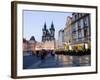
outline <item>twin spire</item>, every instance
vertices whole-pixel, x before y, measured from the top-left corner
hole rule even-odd
[[[43,33],[42,36],[42,40],[43,42],[48,41],[55,40],[55,30],[54,25],[52,20],[51,26],[48,30],[47,28],[46,21],[44,24],[44,28],[43,26],[42,33]]]
[[[53,21],[52,20],[50,31],[51,29],[55,30],[54,27]],[[45,21],[44,25],[44,29],[47,29],[47,26]]]

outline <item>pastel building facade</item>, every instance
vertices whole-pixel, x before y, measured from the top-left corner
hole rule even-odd
[[[34,36],[33,36],[29,39],[31,40],[27,40],[23,38],[23,52],[26,56],[27,52],[34,52],[36,47],[36,42]]]
[[[64,48],[65,50],[69,50],[70,49],[71,51],[71,47],[72,35],[72,26],[71,25],[72,21],[72,17],[68,16],[66,20],[66,22],[64,30]]]
[[[91,48],[91,31],[90,18],[90,14],[86,13],[72,13],[72,24],[71,22],[72,30],[72,36],[71,45],[73,49],[84,49]]]

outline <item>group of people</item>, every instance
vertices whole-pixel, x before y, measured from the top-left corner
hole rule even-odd
[[[41,60],[43,60],[49,55],[53,56],[51,57],[55,56],[55,54],[53,50],[49,50],[41,49],[43,50],[38,50],[34,52],[36,53],[32,52],[33,55],[37,55],[36,56],[41,58]]]

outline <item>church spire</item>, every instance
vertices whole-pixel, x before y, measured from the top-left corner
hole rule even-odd
[[[52,41],[50,40],[55,40],[55,30],[53,22],[53,20],[49,29],[47,29],[46,21],[44,24],[44,27],[42,29],[42,34],[43,32],[42,37],[42,41],[44,42],[49,40]]]
[[[51,40],[55,40],[54,35],[55,37],[55,30],[54,26],[53,21],[52,21],[50,29]]]
[[[52,20],[51,26],[51,30],[54,30],[55,31],[53,22]]]
[[[45,31],[47,26],[46,25],[46,21],[44,24],[44,27]]]

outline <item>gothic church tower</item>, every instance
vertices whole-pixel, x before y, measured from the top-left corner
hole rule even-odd
[[[44,26],[42,30],[42,42],[55,40],[55,30],[53,22],[52,21],[51,26],[49,30],[48,31],[46,23],[45,21]]]

